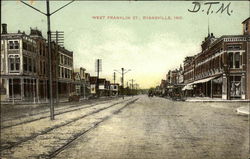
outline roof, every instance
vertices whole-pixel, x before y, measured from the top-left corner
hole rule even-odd
[[[37,28],[35,29],[30,28],[30,35],[33,36],[37,36],[44,37],[42,35],[42,31],[38,30]]]
[[[249,17],[243,21],[242,24],[249,20],[250,20],[250,17]]]

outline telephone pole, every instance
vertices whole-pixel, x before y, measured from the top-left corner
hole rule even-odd
[[[96,62],[96,70],[97,74],[96,89],[96,93],[98,97],[100,96],[99,87],[99,76],[100,72],[102,69],[102,60],[101,59],[97,59]]]
[[[52,69],[51,48],[51,34],[50,17],[50,7],[49,0],[46,0],[47,12],[47,29],[48,27],[47,31],[48,47],[48,52],[49,58],[48,56],[49,68],[49,84],[50,88],[49,91],[50,101],[49,99],[50,105],[50,109],[51,115],[50,113],[51,117],[50,115],[51,120],[54,120],[54,112],[53,95],[53,89],[52,91],[53,86]]]
[[[51,55],[52,57],[51,48],[51,28],[50,17],[55,13],[62,9],[70,4],[76,0],[73,0],[66,4],[54,11],[55,12],[50,13],[50,5],[49,0],[46,0],[46,3],[47,13],[45,13],[36,8],[29,4],[25,2],[23,1],[25,0],[20,0],[20,2],[35,10],[44,15],[47,17],[47,30],[48,48],[48,52],[49,72],[49,87],[50,87],[49,91],[49,95],[50,101],[49,99],[50,107],[50,119],[53,120],[54,120],[54,113],[53,96],[53,88],[52,83],[53,85],[52,76],[52,63]]]
[[[127,72],[131,71],[131,69],[127,70],[126,70],[123,68],[121,68],[121,70],[122,72],[117,71],[119,70],[113,70],[121,74],[122,76],[121,82],[122,84],[122,92],[121,90],[122,94],[122,98],[124,99],[124,76]]]
[[[115,84],[116,77],[116,73],[114,71],[114,77],[113,75],[114,83]]]
[[[51,38],[52,40],[50,41],[55,41],[56,43],[56,68],[55,67],[56,71],[56,82],[55,80],[56,84],[56,104],[60,103],[59,102],[59,97],[58,93],[59,89],[58,88],[59,86],[58,81],[59,83],[58,78],[60,76],[59,73],[59,46],[63,47],[63,43],[64,37],[63,39],[64,32],[62,31],[57,31],[55,32],[51,32]]]

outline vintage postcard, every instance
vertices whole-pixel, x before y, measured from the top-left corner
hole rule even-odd
[[[250,1],[202,1],[104,1],[66,0],[1,0],[1,53],[0,80],[1,114],[0,159],[36,159],[45,158],[68,159],[250,159],[249,135],[250,77]]]

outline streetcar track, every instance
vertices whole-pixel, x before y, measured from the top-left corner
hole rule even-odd
[[[130,99],[127,100],[118,102],[117,102],[113,104],[112,104],[109,106],[96,110],[84,115],[77,118],[75,118],[65,123],[62,123],[46,129],[38,133],[32,135],[28,137],[25,137],[17,142],[13,143],[14,142],[10,143],[11,142],[1,143],[2,144],[9,144],[6,146],[1,146],[0,151],[3,151],[4,150],[13,148],[23,143],[33,139],[39,136],[40,135],[46,134],[47,133],[53,130],[67,125],[76,121],[87,117],[91,115],[95,114],[112,107],[119,104],[129,101]]]
[[[65,104],[59,107],[55,108],[58,112],[58,110],[69,109],[73,107],[80,107],[88,105],[92,105],[103,104],[110,102],[108,101],[113,99],[111,98],[112,99],[108,99],[103,101],[98,101],[95,103],[71,103],[71,105],[67,105]],[[50,111],[48,110],[46,111],[42,111],[37,113],[29,114],[22,115],[14,117],[10,119],[3,119],[2,122],[4,122],[14,120],[25,117],[35,116],[41,114],[49,113]]]
[[[90,106],[82,105],[74,106],[79,108],[71,109],[73,107],[69,107],[65,109],[69,109],[71,110],[62,111],[64,112],[55,113],[55,116],[60,115],[66,113],[75,111],[88,108],[93,107],[100,104],[105,104],[109,102],[110,101],[105,101],[107,102],[103,102],[92,104],[88,105]],[[4,129],[20,125],[25,124],[39,120],[44,119],[50,117],[50,115],[45,115],[47,116],[43,116],[38,118],[25,121],[21,122],[17,122],[17,123],[4,126],[1,127],[1,129]],[[30,117],[38,115],[40,115],[45,114],[50,112],[48,111],[44,112],[42,112],[30,115],[31,116],[22,116],[25,117]],[[15,120],[19,118],[22,118],[20,117],[16,117],[16,118],[8,120],[7,120],[4,122]],[[62,110],[66,108],[64,108],[59,109]],[[58,109],[57,110],[58,112]]]
[[[70,141],[65,144],[57,149],[53,151],[50,154],[46,155],[42,155],[38,157],[50,159],[53,158],[68,147],[71,143],[83,135],[92,130],[96,128],[98,125],[107,120],[114,115],[120,113],[123,109],[137,101],[140,98],[137,98],[127,103],[122,107],[119,109],[115,111],[110,115],[105,117],[100,121],[99,122],[95,122],[93,126],[88,129],[78,133],[71,139],[70,140]]]

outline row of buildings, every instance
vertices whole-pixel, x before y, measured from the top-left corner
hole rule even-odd
[[[48,44],[46,39],[42,36],[42,32],[37,29],[30,29],[30,33],[29,35],[24,32],[19,31],[16,33],[7,33],[7,24],[2,24],[1,43],[1,66],[0,89],[1,101],[32,101],[37,102],[48,101],[49,97],[49,63]],[[54,42],[54,40],[51,44],[51,62],[53,94],[53,98],[57,100],[67,98],[72,95],[77,95],[84,98],[97,95],[97,89],[101,96],[118,95],[118,90],[119,84],[111,82],[105,79],[98,79],[94,76],[90,76],[83,67],[79,69],[81,70],[75,71],[73,67],[73,52],[72,52]]]
[[[201,52],[192,56],[186,57],[183,63],[183,66],[178,69],[169,71],[165,79],[161,81],[159,88],[162,94],[167,95],[171,94],[172,90],[177,90],[185,96],[196,96],[216,98],[227,99],[250,99],[250,17],[242,22],[243,27],[243,31],[242,35],[224,35],[218,38],[216,38],[213,34],[208,33],[208,36],[202,41],[201,48]]]

